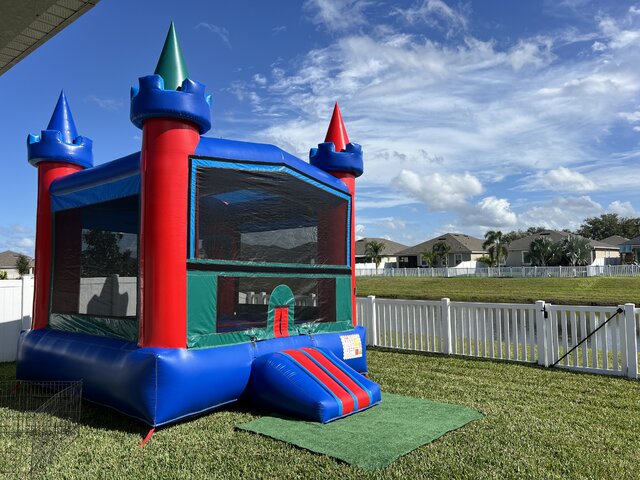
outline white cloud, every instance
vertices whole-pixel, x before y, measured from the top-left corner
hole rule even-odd
[[[596,217],[605,212],[601,205],[593,200],[588,196],[581,196],[579,197],[558,197],[549,202],[537,205],[531,208],[519,216],[519,223],[524,228],[531,226],[542,226],[552,229],[563,229],[567,228],[574,230],[578,228],[585,218],[590,217]]]
[[[609,205],[607,210],[612,213],[616,213],[622,217],[637,217],[638,213],[633,206],[630,201],[612,201]]]
[[[32,228],[21,225],[11,225],[9,226],[0,227],[0,251],[11,250],[31,256],[33,256],[35,231]]]
[[[416,3],[411,7],[406,9],[397,8],[393,10],[393,14],[398,15],[411,24],[419,22],[423,22],[432,27],[438,27],[446,29],[450,34],[458,30],[466,30],[468,21],[467,17],[463,12],[454,9],[441,0],[423,0]]]
[[[86,99],[96,104],[100,108],[104,110],[114,111],[120,109],[124,106],[124,102],[120,99],[104,98],[99,97],[95,95],[89,95]]]
[[[550,64],[555,57],[551,50],[553,43],[549,38],[542,37],[537,39],[524,41],[522,40],[509,50],[508,55],[508,62],[516,71],[528,65],[538,68]]]
[[[253,80],[257,85],[262,86],[266,85],[267,81],[266,77],[263,75],[259,74],[255,74],[253,77]]]
[[[363,228],[364,229],[366,225],[370,225],[382,229],[383,231],[394,230],[404,230],[410,222],[406,220],[400,218],[394,217],[375,217],[371,218],[359,215],[358,220]]]
[[[229,33],[227,29],[223,27],[214,24],[203,22],[196,25],[195,29],[203,29],[208,31],[214,34],[219,37],[228,48],[232,49],[231,43],[229,37]]]
[[[475,177],[467,172],[462,175],[451,174],[445,175],[437,173],[422,176],[415,172],[408,170],[403,170],[392,180],[392,184],[398,189],[423,202],[433,211],[441,211],[463,207],[466,203],[468,198],[481,194],[483,190],[481,182]]]
[[[517,225],[518,217],[516,213],[512,211],[509,201],[503,198],[497,198],[494,196],[490,196],[484,198],[475,205],[470,207],[462,216],[462,224],[466,226],[472,226],[484,228],[499,228],[504,229],[511,228]]]
[[[279,66],[273,70],[268,86],[271,105],[286,118],[295,118],[255,133],[259,140],[272,141],[285,139],[287,147],[304,157],[309,147],[322,140],[333,102],[339,99],[351,139],[365,146],[365,182],[383,182],[388,176],[390,155],[397,171],[407,167],[424,174],[433,169],[433,165],[419,159],[421,150],[442,161],[436,170],[458,173],[472,166],[477,178],[515,175],[525,169],[537,171],[572,165],[599,157],[596,141],[634,101],[640,91],[640,74],[627,57],[637,55],[631,51],[617,52],[618,61],[603,63],[597,58],[585,57],[571,63],[556,63],[553,51],[554,39],[550,37],[522,38],[502,51],[491,41],[482,41],[468,35],[456,48],[405,33],[394,33],[377,37],[364,34],[347,35],[329,46],[311,51],[293,71],[288,72]]]
[[[364,146],[365,173],[358,182],[358,209],[393,208],[421,201],[433,212],[446,212],[447,221],[472,230],[474,223],[491,226],[529,226],[546,222],[552,228],[570,228],[589,216],[604,211],[597,198],[583,197],[521,206],[532,200],[506,198],[505,189],[515,184],[522,191],[540,190],[599,195],[614,187],[621,196],[635,194],[640,180],[639,150],[616,154],[609,137],[622,120],[633,121],[640,96],[640,52],[633,40],[640,31],[628,18],[593,18],[591,30],[576,27],[513,39],[509,42],[474,37],[469,29],[443,43],[402,29],[410,21],[414,32],[421,22],[437,22],[438,28],[463,30],[470,20],[469,12],[449,2],[419,1],[406,10],[393,10],[393,27],[341,30],[339,26],[326,26],[336,9],[350,2],[308,1],[306,10],[317,14],[313,21],[321,28],[331,28],[336,39],[289,63],[279,62],[265,78],[265,86],[253,81],[242,87],[245,100],[251,91],[260,91],[260,107],[271,115],[279,115],[279,122],[254,131],[254,140],[274,143],[306,159],[308,149],[323,140],[334,100],[339,100],[350,139]],[[354,26],[364,26],[366,3],[357,2]],[[582,52],[566,60],[567,45]],[[383,218],[396,213],[386,211],[379,214]],[[378,188],[367,193],[362,187]]]
[[[608,40],[608,47],[614,49],[620,49],[635,45],[640,39],[640,30],[635,29],[629,25],[629,19],[618,21],[608,16],[603,16],[599,22],[599,27],[601,32]]]
[[[640,111],[636,111],[632,112],[620,112],[619,115],[620,117],[629,122],[632,123],[640,122]]]
[[[308,15],[308,19],[319,27],[331,31],[338,31],[350,29],[367,24],[365,13],[366,7],[370,5],[370,1],[358,0],[308,0],[304,3],[303,8]]]
[[[526,190],[548,190],[579,193],[590,192],[598,189],[598,185],[586,176],[579,172],[565,167],[558,167],[558,168],[546,171],[537,172],[534,176],[528,177],[523,180],[524,185]]]
[[[416,203],[417,200],[401,192],[395,191],[391,191],[385,187],[369,187],[365,186],[361,188],[358,186],[356,207],[358,210],[370,208],[389,208],[412,204]]]

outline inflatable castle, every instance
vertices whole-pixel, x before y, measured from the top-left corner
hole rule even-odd
[[[156,427],[193,416],[243,398],[262,409],[326,423],[380,403],[380,387],[362,374],[367,374],[364,328],[356,326],[354,222],[355,179],[363,173],[362,147],[349,142],[337,103],[325,142],[311,150],[309,164],[272,145],[202,137],[211,128],[210,101],[203,84],[189,78],[172,23],[154,75],[142,77],[131,92],[130,120],[143,132],[140,152],[93,167],[92,140],[78,134],[65,96],[62,92],[46,130],[27,138],[28,160],[38,171],[35,292],[32,330],[21,333],[16,376],[24,380],[83,380],[85,397]]]

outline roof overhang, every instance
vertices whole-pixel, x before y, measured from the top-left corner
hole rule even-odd
[[[21,0],[3,2],[0,18],[0,76],[7,71],[41,45],[50,39],[97,4],[99,0]]]

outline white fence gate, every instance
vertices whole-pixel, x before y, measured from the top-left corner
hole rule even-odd
[[[640,311],[633,303],[615,307],[562,306],[539,301],[534,304],[508,304],[453,302],[446,298],[439,301],[427,301],[380,299],[371,296],[357,299],[357,322],[367,328],[367,344],[391,349],[429,352],[530,363],[561,368],[638,378],[638,346],[640,342]],[[553,365],[590,333],[591,337],[556,365]],[[603,327],[604,321],[615,314],[614,318]]]
[[[20,330],[31,327],[31,321],[34,285],[33,276],[25,276],[18,280],[4,280],[0,281],[0,362],[13,361],[16,359],[17,349],[17,342]]]

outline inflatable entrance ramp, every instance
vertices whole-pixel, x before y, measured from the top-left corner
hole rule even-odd
[[[308,420],[325,423],[368,408],[380,402],[381,396],[379,385],[364,377],[327,350],[315,348],[301,348],[284,350],[259,357],[253,362],[249,389],[251,402],[258,408]]]

